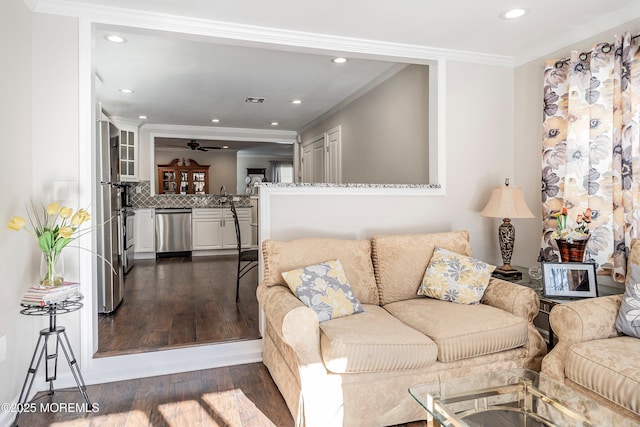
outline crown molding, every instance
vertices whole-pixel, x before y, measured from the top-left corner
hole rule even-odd
[[[297,131],[250,129],[221,127],[192,126],[155,124],[144,124],[140,129],[147,131],[156,136],[172,137],[179,138],[200,138],[204,136],[209,139],[236,141],[255,141],[281,143],[291,144],[297,141]]]
[[[27,7],[33,11],[37,8],[38,0],[23,0],[23,1]]]
[[[611,12],[610,14],[600,17],[590,22],[588,26],[584,26],[578,27],[572,31],[566,31],[558,32],[558,36],[552,44],[539,45],[536,49],[527,51],[524,55],[514,58],[514,67],[518,67],[532,61],[547,57],[555,52],[562,50],[598,35],[607,32],[611,32],[611,40],[600,40],[597,42],[612,41],[614,28],[623,26],[640,17],[640,2],[635,2],[625,8]],[[635,28],[629,28],[623,31],[633,31]],[[588,49],[592,46],[585,45],[584,49]],[[566,52],[563,56],[567,56],[570,52]]]
[[[34,3],[33,10],[36,12],[85,18],[93,22],[114,25],[119,25],[191,34],[217,38],[230,42],[260,46],[268,45],[288,49],[311,49],[324,52],[359,54],[366,56],[374,56],[378,59],[392,59],[396,61],[449,60],[507,67],[514,67],[514,57],[485,54],[467,51],[444,49],[419,45],[394,43],[385,41],[354,38],[273,28],[216,21],[196,18],[103,6],[87,5],[79,1],[65,0],[24,0]]]

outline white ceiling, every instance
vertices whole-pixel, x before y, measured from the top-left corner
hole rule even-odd
[[[276,30],[291,38],[318,39],[318,34],[351,40],[379,41],[387,46],[427,48],[435,52],[477,55],[515,65],[524,63],[611,28],[640,17],[640,0],[518,0],[452,0],[445,2],[422,0],[327,0],[319,1],[279,0],[266,1],[190,0],[24,0],[37,11],[72,14],[77,7],[78,16],[102,14],[126,18],[137,14],[155,20],[188,19],[192,27],[230,23],[252,33],[261,34]],[[105,108],[111,115],[134,119],[140,114],[148,115],[147,123],[162,124],[212,126],[211,119],[218,118],[222,121],[215,126],[272,129],[268,122],[279,121],[277,129],[297,131],[371,80],[389,73],[392,63],[352,58],[345,66],[336,66],[328,61],[329,51],[320,55],[295,52],[291,49],[269,50],[220,44],[221,40],[156,31],[115,28],[100,23],[97,27],[94,50],[96,70],[102,80],[95,85]],[[516,6],[529,8],[530,14],[509,22],[499,18],[499,13]],[[101,36],[112,30],[122,33],[128,42],[122,45],[108,44]],[[263,105],[244,104],[244,99],[250,95],[268,98]],[[117,90],[124,87],[134,89],[134,94],[121,94]],[[302,99],[304,104],[296,106],[289,103],[293,99]]]
[[[507,56],[515,58],[534,58],[640,16],[640,3],[636,0],[460,0],[439,1],[421,0],[306,0],[249,0],[239,1],[217,0],[78,0],[68,2],[91,6],[102,6],[117,9],[134,10],[223,22],[365,39]],[[498,14],[513,7],[525,7],[531,10],[527,16],[513,21],[499,20]],[[48,0],[38,0],[43,4]]]
[[[397,70],[394,63],[351,58],[346,64],[331,63],[332,56],[299,53],[220,44],[203,37],[186,36],[175,33],[99,25],[94,33],[94,62],[96,73],[96,91],[105,111],[110,116],[133,119],[146,114],[146,123],[194,126],[213,126],[211,119],[219,119],[217,126],[235,128],[290,130],[297,131],[369,83]],[[104,36],[117,33],[127,39],[127,43],[117,44],[108,42]],[[244,102],[249,97],[266,98],[262,104],[255,104]],[[119,92],[123,88],[135,90],[131,94]],[[290,102],[297,99],[304,103],[296,105]]]

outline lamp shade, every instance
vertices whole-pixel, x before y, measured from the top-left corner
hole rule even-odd
[[[493,189],[489,202],[481,212],[481,216],[499,218],[534,218],[534,216],[527,206],[523,196],[521,187],[512,187],[507,185]]]

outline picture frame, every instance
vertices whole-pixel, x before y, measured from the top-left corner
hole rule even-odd
[[[594,263],[566,262],[542,262],[542,273],[543,293],[545,297],[572,298],[589,298],[598,296],[596,269]]]

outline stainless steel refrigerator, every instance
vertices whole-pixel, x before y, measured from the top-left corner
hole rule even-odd
[[[124,289],[122,258],[122,234],[120,229],[122,225],[121,210],[121,193],[119,167],[119,130],[112,124],[107,121],[97,121],[97,161],[98,201],[96,224],[103,224],[98,230],[97,251],[104,259],[98,257],[97,262],[98,312],[103,313],[111,313],[116,309],[123,299]]]

